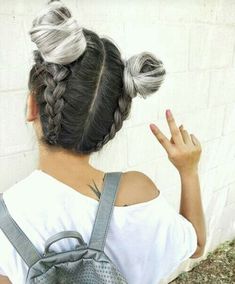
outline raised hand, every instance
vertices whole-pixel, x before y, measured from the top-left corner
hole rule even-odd
[[[175,120],[170,110],[166,110],[166,117],[170,130],[172,136],[170,140],[165,136],[155,124],[150,124],[150,128],[152,132],[166,151],[169,159],[172,163],[177,169],[180,173],[185,172],[197,171],[201,153],[202,149],[201,145],[198,139],[192,134],[189,135],[188,130],[184,129],[182,125],[178,128],[175,122]]]

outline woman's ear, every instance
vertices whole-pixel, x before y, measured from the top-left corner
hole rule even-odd
[[[29,93],[27,100],[27,121],[29,122],[33,121],[37,118],[38,112],[38,106],[36,102],[35,98],[33,94]]]

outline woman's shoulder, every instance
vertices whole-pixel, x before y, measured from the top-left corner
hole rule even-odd
[[[117,196],[116,204],[123,204],[125,206],[146,202],[154,199],[158,196],[160,192],[155,183],[152,179],[145,174],[139,171],[126,171],[128,172],[123,172],[122,177],[120,181],[120,185],[119,190]]]

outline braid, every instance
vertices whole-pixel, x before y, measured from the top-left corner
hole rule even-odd
[[[28,85],[35,95],[39,107],[43,135],[39,138],[43,144],[57,145],[81,154],[90,153],[100,150],[106,143],[112,139],[121,128],[124,120],[129,116],[132,100],[138,93],[144,98],[158,90],[163,80],[165,73],[162,62],[151,53],[144,52],[131,57],[124,64],[119,50],[112,41],[106,38],[101,38],[95,33],[82,27],[72,15],[65,5],[59,1],[49,0],[49,4],[34,18],[32,27],[29,32],[31,39],[36,45],[38,50],[34,51],[35,64],[31,70]]]
[[[67,82],[66,78],[70,75],[70,69],[63,65],[53,63],[49,63],[44,60],[41,54],[37,49],[34,52],[35,67],[37,71],[36,74],[38,75],[43,73],[43,80],[46,87],[44,91],[42,100],[46,103],[44,111],[47,118],[47,128],[44,130],[45,138],[42,139],[45,141],[50,143],[48,144],[56,144],[61,128],[62,112],[64,105],[64,101],[63,94],[65,93]]]
[[[108,141],[112,139],[121,128],[123,124],[123,122],[127,117],[130,111],[131,107],[132,98],[125,93],[123,94],[121,94],[118,99],[118,106],[114,113],[114,120],[112,125],[108,134],[104,136],[104,139],[96,144],[95,151],[99,151]]]
[[[70,73],[68,68],[62,65],[47,63],[46,65],[46,69],[48,72],[45,78],[45,82],[47,86],[44,92],[44,98],[46,102],[45,111],[46,116],[47,114],[48,120],[48,125],[47,132],[45,136],[50,144],[56,144],[61,128],[62,112],[64,105],[64,101],[63,94],[65,93],[67,81],[65,80]]]

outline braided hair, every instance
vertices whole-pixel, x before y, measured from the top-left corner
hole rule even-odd
[[[121,129],[123,122],[128,116],[130,112],[132,99],[138,94],[144,98],[158,90],[164,78],[166,72],[161,61],[151,53],[145,52],[133,56],[127,60],[123,60],[119,50],[110,39],[99,37],[95,32],[81,27],[66,6],[58,0],[49,2],[46,8],[42,10],[34,20],[32,28],[29,32],[32,41],[36,44],[37,48],[34,52],[34,59],[35,63],[30,70],[28,85],[30,91],[30,95],[34,95],[38,105],[43,134],[39,141],[47,145],[65,148],[80,154],[88,154],[100,150]]]

